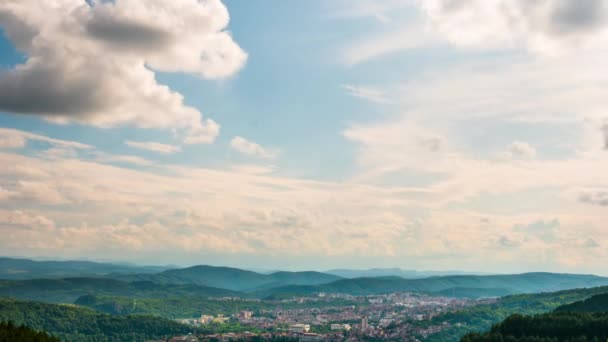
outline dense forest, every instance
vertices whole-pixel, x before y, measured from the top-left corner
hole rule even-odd
[[[608,313],[556,312],[533,316],[513,315],[509,317],[501,323],[493,327],[489,332],[482,334],[474,333],[468,334],[462,338],[461,342],[496,342],[500,341],[519,342],[533,342],[556,342],[569,341],[573,342],[594,341],[606,341],[608,337]]]
[[[608,293],[608,287],[595,287],[597,288],[567,290],[563,291],[532,294],[526,294],[507,296],[499,299],[496,303],[474,306],[457,312],[453,312],[442,314],[434,318],[430,321],[416,322],[411,323],[418,325],[434,325],[446,322],[450,324],[450,327],[438,333],[430,335],[423,340],[432,342],[457,341],[464,335],[471,332],[475,332],[488,331],[493,325],[498,323],[513,314],[524,314],[531,315],[549,312],[563,305],[583,300],[595,295]]]
[[[0,342],[13,342],[17,341],[22,342],[61,342],[57,337],[53,337],[44,332],[35,331],[28,327],[22,325],[18,326],[10,322],[0,322]]]
[[[484,342],[507,341],[511,342],[526,341],[546,342],[577,341],[606,341],[608,337],[608,293],[594,295],[589,298],[560,306],[552,312],[533,316],[526,316],[518,314],[511,315],[502,322],[493,326],[489,332],[481,334],[477,333],[471,333],[464,336],[460,342]]]
[[[120,341],[144,341],[148,339],[160,338],[193,332],[192,328],[166,319],[148,316],[129,316],[121,317],[104,314],[92,310],[71,305],[60,305],[0,299],[0,321],[10,321],[18,325],[24,325],[36,330],[43,330],[59,337],[63,341],[101,342]]]
[[[557,312],[608,312],[608,293],[604,294],[596,295],[590,298],[580,301],[569,304],[562,305],[555,310]]]
[[[15,280],[0,280],[0,296],[24,300],[31,300],[52,303],[72,303],[81,296],[91,294],[113,296],[156,298],[197,296],[206,297],[219,297],[242,296],[241,293],[223,289],[191,284],[178,285],[164,284],[158,284],[148,281],[127,282],[108,278],[81,278],[47,279]]]

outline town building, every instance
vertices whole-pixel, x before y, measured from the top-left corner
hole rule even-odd
[[[241,320],[247,321],[251,320],[253,316],[253,312],[252,311],[244,310],[239,313],[238,318]]]
[[[209,315],[203,315],[205,314],[201,315],[199,322],[204,325],[209,324],[214,321],[214,317]]]
[[[310,328],[310,325],[308,324],[294,324],[290,326],[290,330],[291,332],[300,333],[305,333],[309,332]]]
[[[361,320],[361,330],[365,331],[368,330],[369,327],[368,322],[368,318],[367,316],[363,316]]]
[[[300,340],[301,342],[312,341],[321,341],[323,340],[323,336],[315,333],[304,333],[300,336]]]
[[[332,331],[348,331],[351,329],[351,325],[349,324],[332,324],[331,323],[330,328]]]

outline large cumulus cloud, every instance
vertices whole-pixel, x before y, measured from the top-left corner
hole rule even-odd
[[[602,0],[471,0],[420,0],[421,6],[435,27],[453,43],[466,46],[516,47],[522,45],[536,52],[554,53],[566,48],[571,48],[573,43],[589,43],[593,41],[602,40],[608,26],[608,3]]]
[[[147,1],[129,0],[105,1],[61,0],[50,2],[41,2],[33,0],[8,0],[0,3],[0,23],[8,37],[27,58],[26,62],[0,74],[0,110],[16,113],[41,115],[58,122],[78,122],[103,127],[129,124],[147,128],[170,128],[182,131],[185,143],[207,143],[213,141],[219,130],[219,125],[210,119],[204,119],[197,109],[184,105],[182,95],[156,82],[154,71],[193,73],[201,77],[213,79],[231,76],[244,65],[247,55],[234,41],[226,29],[230,18],[226,7],[218,0],[151,0]]]

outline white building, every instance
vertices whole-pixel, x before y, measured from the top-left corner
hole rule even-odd
[[[200,318],[200,323],[204,325],[209,324],[213,321],[214,317],[209,315],[206,315],[202,314]]]
[[[308,324],[294,324],[290,326],[290,330],[291,332],[300,333],[305,333],[309,331],[310,329],[310,325]]]
[[[351,329],[351,325],[349,324],[331,324],[330,327],[332,331],[348,331]]]
[[[239,319],[247,321],[251,320],[252,316],[253,316],[253,312],[252,311],[244,310],[239,313]]]

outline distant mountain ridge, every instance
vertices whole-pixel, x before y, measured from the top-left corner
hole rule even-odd
[[[112,274],[147,273],[156,273],[164,271],[169,267],[159,266],[143,266],[95,262],[89,261],[39,261],[27,259],[0,257],[0,279],[20,280],[42,278],[60,278],[73,277],[102,276]]]
[[[387,276],[346,278],[333,274],[312,271],[296,272],[277,271],[270,273],[261,273],[236,268],[201,265],[184,268],[168,269],[140,266],[121,265],[74,261],[33,261],[25,259],[0,258],[0,278],[4,275],[6,279],[55,278],[55,282],[39,279],[24,283],[0,283],[0,295],[8,295],[18,287],[21,294],[28,292],[27,296],[18,298],[41,300],[48,289],[55,298],[62,296],[72,299],[87,293],[106,295],[128,296],[140,292],[143,285],[150,294],[157,289],[190,294],[213,297],[224,296],[266,298],[312,295],[322,292],[358,295],[370,295],[397,292],[418,292],[444,296],[476,298],[487,297],[497,297],[511,294],[545,292],[608,285],[608,278],[591,275],[563,274],[539,272],[508,275],[447,275],[408,279],[393,275],[400,269],[377,269],[367,270],[380,274],[387,273],[392,275]],[[62,288],[57,289],[57,284],[64,284]],[[19,267],[24,272],[14,272]],[[71,275],[64,277],[59,276],[66,273]],[[24,290],[25,283],[30,290]],[[32,297],[39,291],[38,297]]]
[[[584,288],[608,285],[608,278],[591,275],[561,274],[538,272],[508,275],[469,276],[465,275],[433,277],[418,279],[405,279],[398,277],[359,278],[349,279],[343,279],[333,282],[320,285],[298,286],[294,285],[271,289],[257,294],[262,297],[267,296],[302,295],[324,292],[331,293],[344,293],[354,295],[366,295],[396,292],[417,292],[449,294],[451,289],[480,289],[484,291],[491,290],[496,291],[498,295],[522,293],[549,292],[577,288]]]
[[[186,268],[169,270],[156,274],[142,274],[120,275],[115,278],[128,281],[144,280],[162,284],[192,284],[222,288],[235,291],[251,291],[262,288],[286,286],[291,285],[316,285],[328,283],[341,279],[341,277],[314,271],[292,272],[280,271],[268,274],[264,274],[235,268],[200,265]]]
[[[324,273],[333,274],[345,278],[359,278],[393,276],[397,276],[408,279],[425,278],[435,276],[462,275],[491,275],[490,273],[457,271],[429,271],[407,270],[399,268],[372,268],[370,269],[334,269],[326,271]]]
[[[64,278],[62,279],[41,279],[19,280],[0,280],[0,296],[24,300],[33,300],[50,303],[72,303],[81,296],[91,294],[101,295],[122,296],[136,298],[160,298],[185,296],[214,297],[232,297],[243,296],[243,294],[234,291],[192,284],[159,284],[148,281],[125,282],[120,280],[105,278]]]

